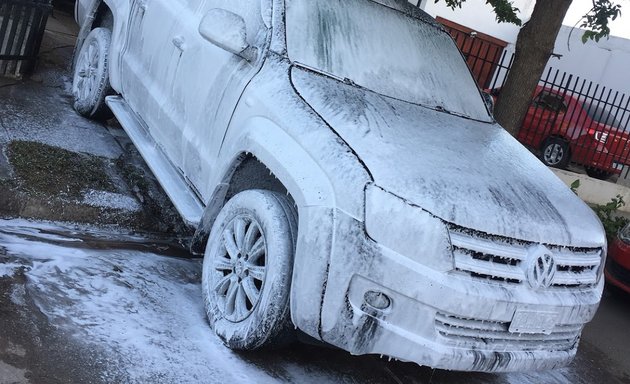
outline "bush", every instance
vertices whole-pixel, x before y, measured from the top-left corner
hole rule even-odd
[[[603,225],[605,230],[608,241],[611,242],[617,234],[619,230],[627,224],[629,220],[626,218],[616,215],[618,209],[625,205],[622,195],[617,195],[616,197],[611,199],[609,203],[602,205],[597,205],[593,207],[593,209],[599,218]]]

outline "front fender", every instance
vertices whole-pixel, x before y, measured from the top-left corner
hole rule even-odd
[[[280,127],[268,119],[261,117],[253,117],[247,121],[239,131],[239,135],[226,142],[221,151],[219,159],[230,159],[220,163],[216,168],[215,176],[209,180],[206,190],[213,190],[207,203],[203,218],[195,236],[192,248],[195,253],[203,253],[202,249],[204,238],[210,230],[218,213],[224,204],[227,191],[234,172],[247,156],[251,155],[267,167],[272,174],[283,184],[294,200],[298,208],[312,206],[335,207],[335,196],[333,187],[329,179],[313,158],[304,151],[294,150],[301,146]]]
[[[334,221],[335,194],[332,183],[316,161],[283,129],[268,119],[260,117],[252,117],[238,130],[240,134],[226,142],[219,158],[232,159],[221,167],[222,171],[217,173],[222,178],[214,180],[215,189],[206,208],[201,224],[196,233],[193,248],[200,253],[203,240],[209,233],[215,219],[223,205],[230,180],[234,171],[249,153],[266,166],[269,170],[285,187],[296,203],[299,215],[299,226],[293,273],[291,295],[291,311],[293,324],[314,338],[320,338],[320,313],[331,250]]]
[[[335,194],[333,186],[327,175],[310,155],[303,149],[301,145],[276,124],[268,119],[260,117],[252,117],[245,125],[241,131],[243,136],[232,140],[224,146],[224,150],[233,155],[244,151],[252,154],[268,167],[290,192],[298,207],[313,206],[320,206],[335,207]]]

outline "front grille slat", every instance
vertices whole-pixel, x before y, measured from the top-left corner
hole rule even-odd
[[[486,348],[510,350],[537,350],[541,349],[554,350],[568,350],[574,347],[579,338],[583,325],[557,325],[550,334],[521,334],[509,332],[510,322],[503,322],[464,318],[437,312],[435,320],[436,330],[440,336],[452,344],[476,348]]]
[[[475,320],[458,317],[443,315],[445,314],[438,313],[436,316],[436,322],[444,324],[448,324],[452,326],[457,327],[472,329],[476,329],[492,331],[507,331],[508,327],[505,323],[501,322],[489,321],[484,321],[480,322]]]
[[[457,268],[463,270],[475,273],[501,277],[507,279],[519,280],[520,281],[524,279],[524,272],[519,268],[513,268],[512,266],[477,260],[470,257],[461,257],[457,263]]]
[[[443,326],[439,326],[438,331],[444,335],[455,334],[462,337],[469,337],[487,340],[502,341],[518,341],[523,340],[527,341],[542,340],[540,339],[557,341],[570,339],[575,337],[575,333],[565,332],[552,333],[551,335],[529,334],[519,334],[513,333],[484,331],[476,329],[459,329],[455,327]]]
[[[450,233],[456,272],[466,274],[474,279],[483,280],[497,284],[522,284],[527,281],[528,256],[531,247],[542,247],[538,244],[517,240],[486,236],[468,231],[464,233],[451,229]],[[565,247],[555,246],[546,246],[556,264],[556,272],[550,288],[577,289],[591,287],[597,283],[601,260],[601,249],[583,249],[577,250]]]
[[[577,258],[576,255],[571,253],[566,253],[554,252],[554,257],[556,261],[559,265],[569,265],[574,266],[589,267],[595,265],[599,265],[601,258],[599,249],[596,253],[584,253],[579,255]]]
[[[549,340],[523,341],[518,342],[518,344],[505,342],[503,343],[490,340],[485,341],[463,337],[450,338],[454,345],[461,347],[480,349],[502,350],[506,351],[510,350],[531,351],[541,350],[552,351],[565,351],[570,350],[574,347],[578,340],[565,340],[561,341]]]
[[[526,260],[527,252],[525,248],[516,248],[510,245],[506,245],[498,243],[484,242],[479,242],[477,239],[467,235],[451,232],[450,234],[452,243],[463,249],[467,249],[475,252],[491,254],[500,257],[521,260]]]
[[[583,272],[577,273],[566,271],[557,271],[553,281],[553,285],[560,286],[562,285],[567,286],[592,285],[596,283],[597,279],[597,274],[595,270],[590,270],[587,272]]]

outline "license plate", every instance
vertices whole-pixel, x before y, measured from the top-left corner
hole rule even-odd
[[[613,163],[613,168],[617,169],[618,170],[623,170],[624,166],[624,164],[616,162],[615,160]]]
[[[515,313],[509,328],[509,332],[513,333],[532,334],[551,334],[558,321],[558,314],[554,312],[545,312],[535,311],[517,310]]]

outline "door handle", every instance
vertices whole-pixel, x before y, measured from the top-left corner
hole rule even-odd
[[[175,36],[172,40],[173,45],[181,52],[184,52],[185,48],[185,41],[184,37],[180,36]]]

